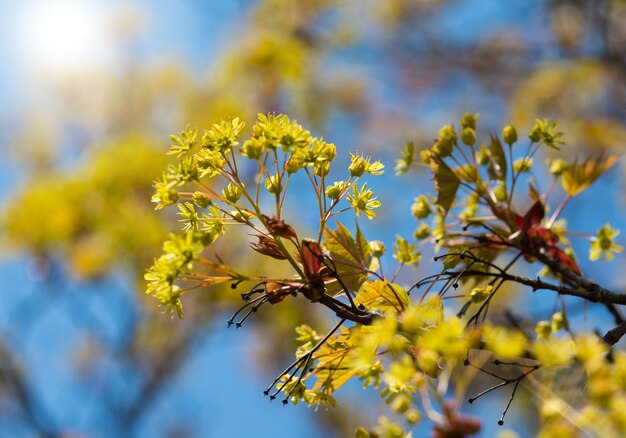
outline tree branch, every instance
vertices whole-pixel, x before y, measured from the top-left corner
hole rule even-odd
[[[343,319],[352,321],[364,325],[371,325],[376,317],[381,317],[376,313],[372,312],[364,308],[362,309],[353,309],[345,305],[340,301],[328,295],[324,294],[318,302],[334,311],[337,316]]]
[[[39,436],[46,438],[53,438],[58,436],[46,414],[36,399],[24,377],[11,357],[11,353],[5,346],[0,344],[0,384],[6,385],[14,394],[17,401],[27,421],[37,434]]]
[[[607,304],[611,304],[626,305],[626,294],[622,294],[610,291],[585,280],[584,281],[595,286],[589,289],[576,289],[571,287],[549,283],[542,280],[539,277],[535,279],[499,272],[488,272],[471,270],[463,272],[463,276],[488,276],[514,282],[528,286],[536,290],[551,290],[563,295],[575,296],[593,302]],[[449,275],[457,275],[457,272],[450,272]]]
[[[607,344],[611,346],[616,344],[626,333],[626,320],[614,328],[606,333],[602,338]]]
[[[592,302],[602,303],[613,316],[616,324],[622,324],[625,320],[623,316],[615,304],[626,304],[626,295],[608,290],[593,282],[584,278],[561,265],[556,261],[542,253],[536,252],[531,255],[539,260],[555,272],[559,273],[562,277],[564,281],[572,286],[577,286],[587,290],[588,297],[582,296]]]

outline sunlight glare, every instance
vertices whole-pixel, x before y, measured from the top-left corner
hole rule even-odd
[[[22,20],[26,55],[37,67],[48,68],[65,71],[96,64],[103,61],[107,43],[106,30],[104,19],[94,5],[87,1],[73,0],[46,0],[29,3]]]

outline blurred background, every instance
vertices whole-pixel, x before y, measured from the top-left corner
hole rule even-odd
[[[391,243],[397,233],[409,238],[416,224],[409,211],[414,197],[432,189],[426,171],[395,177],[392,168],[403,144],[412,139],[420,149],[429,147],[441,124],[456,122],[465,112],[480,113],[479,131],[484,137],[511,122],[526,133],[536,117],[557,119],[567,135],[566,159],[605,152],[621,153],[626,143],[626,1],[620,0],[457,0],[300,0],[169,1],[165,0],[0,0],[0,302],[0,437],[61,436],[163,436],[167,437],[242,436],[302,437],[351,436],[356,425],[372,426],[385,411],[376,395],[351,384],[338,392],[342,407],[328,412],[269,403],[261,392],[294,355],[294,327],[304,322],[323,329],[329,315],[285,301],[238,331],[226,330],[227,313],[237,306],[239,295],[229,290],[208,289],[189,297],[183,321],[163,316],[154,299],[145,296],[142,277],[168,232],[176,228],[176,218],[150,205],[151,185],[167,164],[168,137],[189,123],[202,129],[235,114],[251,124],[259,112],[284,112],[336,145],[345,165],[349,150],[362,150],[387,164],[386,176],[371,183],[385,205],[376,221],[363,225],[367,237]],[[564,214],[571,230],[592,233],[610,220],[614,228],[625,228],[623,164],[611,170],[601,182],[569,204]],[[574,240],[584,273],[607,287],[623,287],[623,255],[609,265],[587,262],[588,241]],[[483,436],[494,436],[502,395],[496,394],[462,410],[483,418]],[[506,426],[523,436],[534,434],[531,398],[522,396],[514,404]],[[572,302],[572,313],[583,329],[610,329],[604,310],[591,307],[585,317],[581,303]],[[501,306],[532,308],[531,317],[547,317],[555,301],[518,294]],[[259,260],[245,260],[246,242],[229,241],[220,254],[262,270]],[[427,262],[404,278],[407,285],[437,268]],[[313,227],[305,213],[294,208],[286,215],[291,223]],[[426,434],[428,424],[416,427],[414,437]],[[527,206],[521,197],[518,207],[522,213]]]

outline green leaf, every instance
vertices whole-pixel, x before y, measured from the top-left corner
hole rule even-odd
[[[601,156],[594,158],[587,158],[582,163],[574,162],[562,173],[562,186],[569,196],[575,196],[584,191],[604,173],[608,170],[618,161],[619,157],[615,156],[610,156],[606,158]]]
[[[385,281],[377,280],[366,282],[362,285],[355,299],[355,303],[364,305],[371,310],[389,311],[400,312],[406,308],[409,304],[409,297],[405,290],[399,285]]]
[[[507,174],[507,162],[505,154],[501,143],[499,139],[496,135],[491,135],[491,141],[490,148],[491,156],[492,160],[488,170],[490,176],[494,179],[505,181]]]
[[[364,237],[357,222],[356,227],[356,238],[357,248],[361,257],[363,263],[368,266],[371,262],[372,258],[371,253],[371,248],[368,241]]]
[[[454,201],[460,182],[459,178],[456,175],[443,160],[443,159],[431,153],[431,168],[434,176],[435,188],[438,193],[438,195],[436,203],[444,209],[444,216],[449,211]]]
[[[337,228],[334,232],[328,228],[325,229],[325,237],[324,246],[330,253],[331,258],[336,265],[337,273],[351,290],[358,290],[361,285],[367,278],[367,271],[372,261],[371,250],[367,241],[361,232],[357,223],[356,232],[356,240],[352,235],[348,229],[337,221]],[[336,291],[340,290],[340,286],[336,284]],[[329,287],[331,294],[335,287]]]
[[[414,160],[413,156],[415,150],[413,142],[409,142],[403,147],[401,158],[396,161],[395,169],[396,175],[400,175],[406,173],[410,168]]]
[[[342,327],[340,335],[330,340],[314,353],[314,357],[317,361],[315,367],[307,377],[307,380],[313,376],[318,377],[311,391],[317,391],[324,390],[328,393],[334,392],[354,376],[357,370],[354,366],[354,360],[351,353],[353,346],[351,338],[351,333],[349,329]]]
[[[324,365],[316,368],[313,373],[317,375],[317,382],[312,390],[316,391],[323,387],[327,388],[332,391],[335,391],[347,382],[354,376],[357,370],[351,367],[352,360],[349,357],[349,349],[341,353],[334,353],[332,357],[323,362]]]

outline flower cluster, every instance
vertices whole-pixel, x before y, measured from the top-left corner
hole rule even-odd
[[[416,154],[412,142],[405,147],[395,169],[402,174],[419,161],[433,172],[436,195],[418,194],[409,210],[418,222],[413,241],[397,236],[392,255],[399,265],[392,278],[384,276],[380,259],[386,255],[384,242],[366,240],[357,224],[355,234],[340,223],[332,230],[327,221],[348,210],[372,220],[381,204],[362,177],[381,175],[384,165],[360,153],[351,153],[344,180],[326,181],[337,153],[336,146],[316,137],[285,115],[260,115],[247,140],[239,143],[245,125],[237,119],[215,125],[201,136],[191,126],[173,137],[170,153],[178,158],[155,185],[156,209],[177,203],[181,231],[164,243],[163,252],[146,274],[149,292],[169,311],[182,315],[181,297],[190,290],[229,281],[233,289],[249,281],[253,286],[241,296],[245,303],[227,322],[238,328],[264,304],[278,305],[292,295],[331,309],[339,321],[325,336],[303,324],[295,329],[299,346],[295,360],[264,392],[272,400],[282,395],[284,404],[301,402],[327,409],[336,406],[335,392],[354,377],[376,389],[399,421],[382,417],[371,432],[359,427],[357,436],[405,436],[404,428],[429,417],[437,436],[467,436],[480,432],[480,421],[461,413],[458,404],[475,373],[499,382],[466,400],[470,403],[495,390],[510,388],[510,397],[497,423],[502,425],[521,382],[547,394],[540,403],[543,436],[567,435],[573,424],[584,430],[601,430],[607,437],[624,428],[624,399],[620,394],[626,390],[626,360],[622,353],[606,353],[626,332],[623,322],[600,339],[580,336],[571,325],[564,299],[546,320],[521,323],[510,314],[511,325],[489,318],[506,282],[603,303],[616,316],[621,315],[615,305],[624,303],[622,295],[601,288],[585,278],[571,245],[566,221],[558,218],[569,201],[589,187],[617,161],[615,157],[588,158],[581,162],[552,159],[547,162],[547,174],[552,175],[552,188],[542,192],[534,176],[536,155],[542,147],[558,149],[565,143],[556,123],[537,119],[523,148],[516,126],[505,126],[500,136],[492,134],[488,142],[479,142],[477,114],[465,114],[458,130],[451,124],[443,126],[433,146]],[[221,259],[214,244],[230,225],[244,226],[253,236],[252,251],[291,267],[292,275],[277,277],[237,272]],[[284,201],[292,179],[298,175],[308,179],[317,202],[319,225],[316,239],[299,238],[298,231],[285,221]],[[563,403],[554,391],[556,370],[565,368],[580,376],[587,405],[564,422],[561,414]],[[397,283],[396,275],[404,265],[417,267],[422,257],[421,247],[429,242],[445,253],[434,258],[442,270],[407,287]],[[591,237],[590,259],[611,260],[623,248],[614,242],[619,233],[608,224]],[[513,268],[523,261],[541,264],[549,281],[519,276]],[[555,192],[563,198],[548,217],[548,203]],[[448,400],[450,376],[455,376],[457,399]],[[453,315],[444,304],[451,299],[462,300]],[[243,170],[250,161],[256,169],[252,176]],[[501,255],[515,254],[505,265],[500,265]],[[519,195],[519,187],[528,187],[527,198]],[[562,191],[553,190],[560,181]]]
[[[366,183],[359,185],[359,180],[365,175],[379,175],[383,173],[383,164],[361,154],[352,154],[346,180],[326,184],[326,177],[337,154],[336,146],[312,135],[294,120],[284,115],[260,114],[256,123],[252,126],[249,138],[240,145],[240,138],[246,125],[237,118],[215,124],[201,135],[190,125],[177,135],[171,136],[172,143],[168,154],[175,156],[178,161],[168,166],[161,180],[155,183],[155,192],[152,198],[157,210],[177,203],[182,233],[172,241],[185,242],[188,247],[185,251],[168,243],[164,248],[164,254],[156,260],[146,275],[149,284],[148,293],[153,294],[170,311],[175,310],[181,315],[181,292],[214,283],[206,275],[192,272],[193,262],[200,260],[204,266],[216,267],[202,255],[204,248],[211,246],[231,224],[247,225],[260,240],[252,245],[257,252],[289,262],[302,281],[310,281],[303,268],[302,249],[295,233],[283,236],[276,226],[280,219],[290,179],[299,173],[306,173],[318,202],[320,222],[318,242],[322,240],[328,220],[347,209],[352,209],[357,216],[363,215],[369,219],[374,218],[381,204]],[[263,191],[275,199],[275,210],[266,213],[261,210],[261,196]],[[246,179],[246,163],[238,161],[238,155],[256,163],[256,175],[250,180]],[[227,278],[238,280],[245,277],[230,271],[221,281]],[[183,289],[176,282],[191,281],[193,285]],[[340,210],[336,207],[345,200],[349,207]],[[295,248],[287,248],[285,240],[293,240]],[[180,254],[193,255],[187,258]]]

